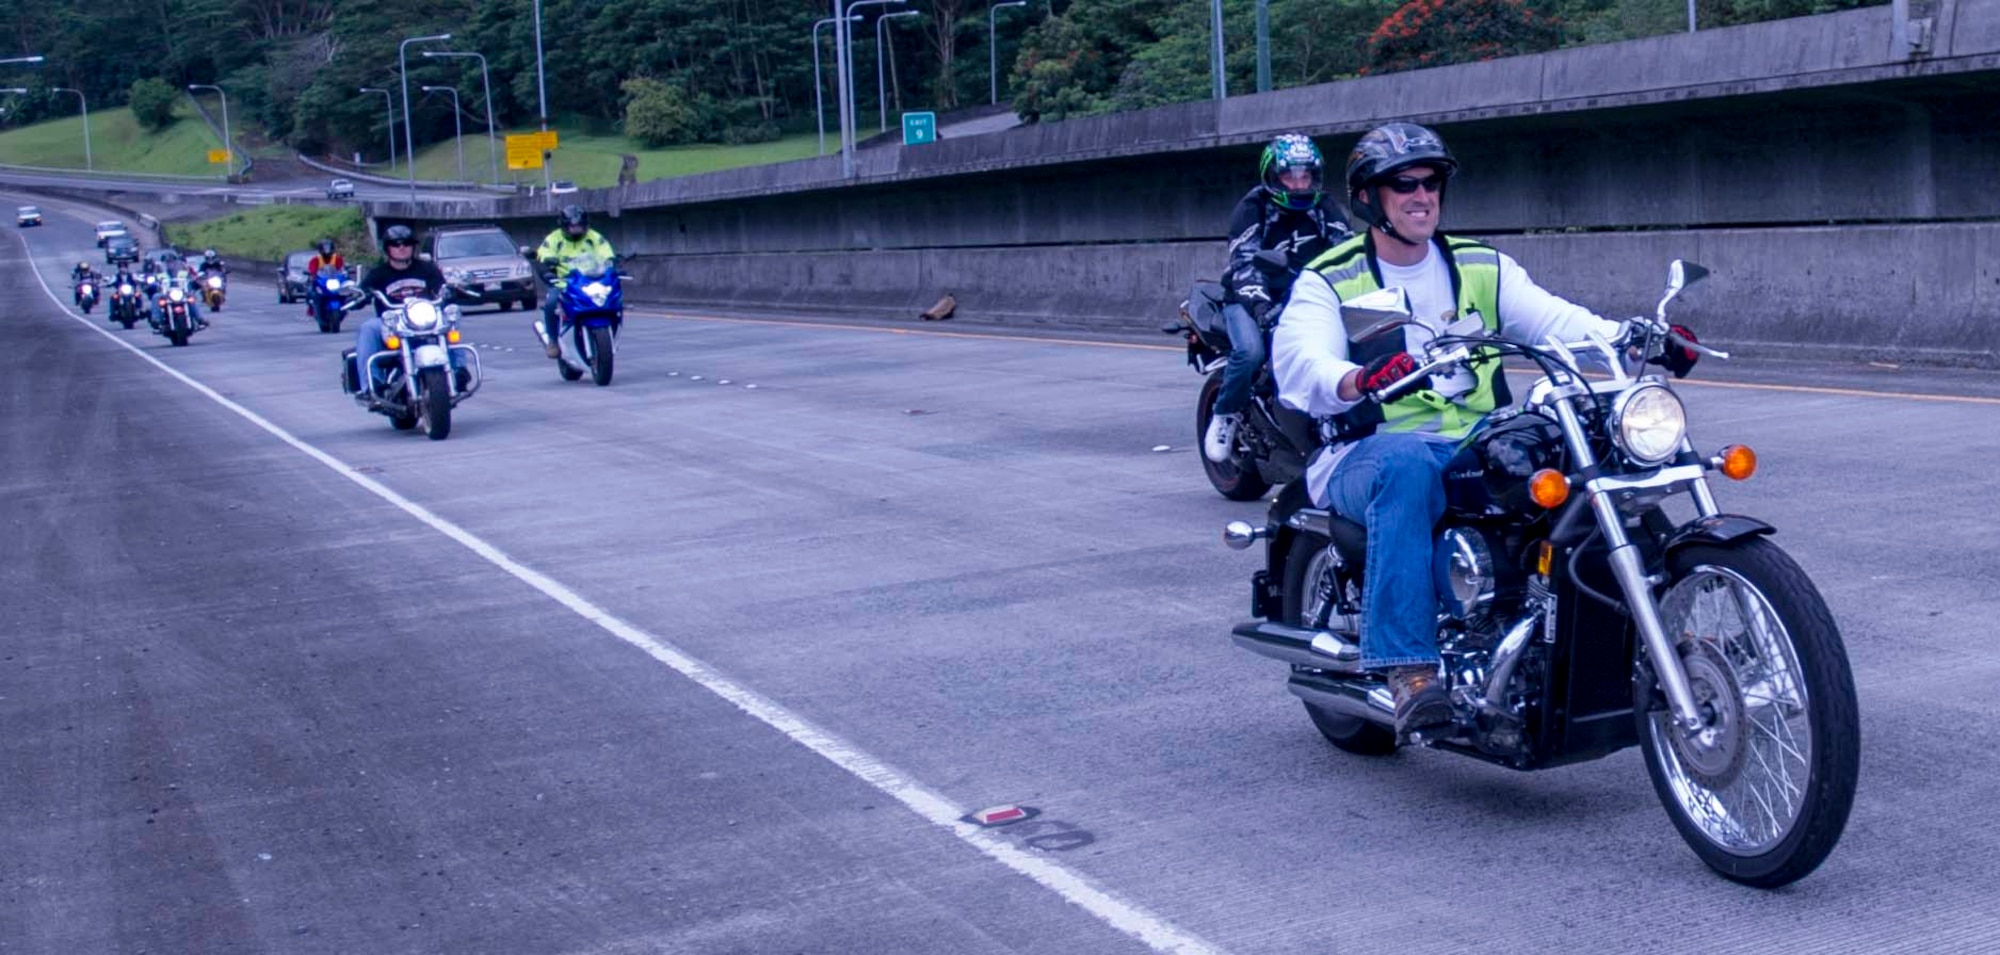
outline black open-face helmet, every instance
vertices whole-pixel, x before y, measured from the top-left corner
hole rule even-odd
[[[334,253],[335,247],[334,241],[330,238],[322,238],[317,242],[316,247],[319,253],[322,258],[330,256]]]
[[[381,237],[384,248],[399,245],[414,247],[415,243],[414,233],[410,226],[398,223],[384,228]]]
[[[1459,165],[1439,135],[1428,127],[1407,123],[1390,123],[1365,133],[1350,152],[1346,167],[1346,179],[1350,209],[1359,220],[1398,239],[1379,205],[1378,187],[1385,181],[1407,170],[1421,166],[1434,169],[1439,177],[1447,179],[1455,173]]]
[[[1310,209],[1319,203],[1323,190],[1324,164],[1321,152],[1309,137],[1301,134],[1285,134],[1277,137],[1264,149],[1260,159],[1260,170],[1263,186],[1275,202],[1288,209],[1299,210]],[[1293,188],[1282,181],[1287,172],[1303,172],[1309,175],[1309,183],[1301,188]]]
[[[559,228],[572,239],[580,239],[585,235],[589,227],[587,212],[580,205],[570,204],[561,208],[558,215]]]

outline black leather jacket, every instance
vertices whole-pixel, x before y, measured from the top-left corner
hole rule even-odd
[[[1323,195],[1319,204],[1307,210],[1289,210],[1275,203],[1262,186],[1252,188],[1237,204],[1230,220],[1229,261],[1223,280],[1225,303],[1246,305],[1260,320],[1288,293],[1290,280],[1312,257],[1353,235],[1334,196]],[[1259,253],[1268,250],[1284,251],[1290,260],[1289,271],[1283,275],[1268,275],[1255,259]]]

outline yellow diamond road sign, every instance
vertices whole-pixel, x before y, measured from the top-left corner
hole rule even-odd
[[[207,161],[211,164],[227,164],[232,160],[229,151],[224,149],[210,149],[207,154]]]

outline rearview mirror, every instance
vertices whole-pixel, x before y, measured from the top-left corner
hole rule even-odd
[[[1371,292],[1341,303],[1341,316],[1349,341],[1365,343],[1411,323],[1412,313],[1406,291],[1399,286]]]
[[[534,257],[534,251],[530,246],[523,245],[518,247],[518,252],[523,257],[532,260]]]
[[[419,253],[417,257],[420,261],[427,262],[431,262],[434,260],[432,255],[429,253]]]
[[[1657,316],[1664,321],[1666,307],[1680,292],[1709,275],[1711,271],[1700,265],[1686,260],[1676,259],[1670,264],[1666,291],[1656,310]]]

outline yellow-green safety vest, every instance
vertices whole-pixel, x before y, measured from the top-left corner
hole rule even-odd
[[[1430,389],[1418,389],[1381,405],[1369,400],[1334,418],[1337,440],[1355,440],[1379,429],[1391,432],[1426,432],[1452,438],[1464,438],[1486,414],[1512,403],[1498,354],[1488,350],[1486,360],[1474,362],[1475,387],[1453,399]],[[1498,331],[1499,253],[1491,247],[1473,240],[1438,235],[1432,242],[1445,257],[1457,303],[1457,316],[1477,315],[1489,333]],[[1381,288],[1371,232],[1358,235],[1325,252],[1306,266],[1322,275],[1343,303]],[[1364,365],[1382,355],[1407,350],[1406,338],[1399,332],[1364,343],[1348,342],[1350,360]]]

